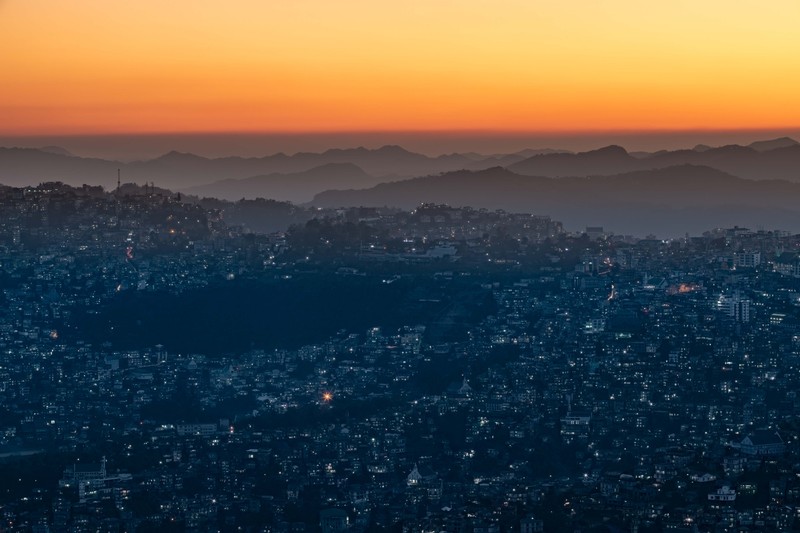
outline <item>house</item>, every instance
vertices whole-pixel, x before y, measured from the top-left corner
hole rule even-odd
[[[728,486],[722,486],[722,487],[713,492],[709,493],[708,496],[708,501],[728,502],[732,502],[736,500],[736,491]]]
[[[690,476],[690,479],[695,482],[701,483],[705,483],[717,480],[716,479],[716,476],[710,473],[705,473],[701,474],[695,473]]]
[[[785,452],[786,447],[778,432],[773,430],[756,430],[744,438],[738,445],[741,452],[748,455],[780,455]]]
[[[343,531],[347,529],[349,525],[349,522],[347,514],[344,510],[335,508],[331,508],[320,511],[320,526],[323,532],[324,533],[336,531]]]
[[[83,484],[102,484],[105,480],[107,476],[106,469],[106,460],[104,456],[100,463],[82,464],[75,463],[71,468],[65,468],[62,479],[58,482],[60,487],[68,487]]]

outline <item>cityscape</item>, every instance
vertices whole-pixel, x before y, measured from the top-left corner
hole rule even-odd
[[[2,397],[2,520],[5,529],[45,531],[256,530],[282,531],[699,531],[788,530],[796,526],[800,510],[798,365],[800,361],[800,236],[734,226],[670,240],[614,236],[595,226],[573,233],[547,216],[425,204],[412,211],[370,208],[319,210],[312,219],[275,234],[255,234],[186,198],[134,186],[115,191],[47,183],[34,187],[4,189],[0,195],[3,309],[0,325]]]
[[[136,0],[0,0],[0,521],[1,533],[800,533],[800,80],[797,0],[740,1],[362,0]]]

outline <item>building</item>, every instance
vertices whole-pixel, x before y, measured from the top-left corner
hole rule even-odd
[[[734,266],[737,268],[755,268],[761,264],[761,252],[747,252],[743,251],[734,253]]]
[[[217,431],[217,425],[212,423],[205,423],[203,424],[177,424],[176,427],[177,434],[180,436],[201,436],[206,437],[213,436]]]
[[[336,508],[332,508],[320,510],[320,526],[323,533],[341,531],[348,530],[349,522],[347,514],[344,510]]]
[[[591,416],[589,413],[571,412],[560,419],[561,425],[560,432],[562,437],[565,441],[570,442],[575,439],[587,438],[589,435]]]
[[[742,453],[749,455],[781,455],[785,452],[786,448],[785,444],[777,431],[767,430],[757,430],[745,437],[738,445]]]
[[[59,483],[61,487],[68,487],[84,483],[101,482],[105,480],[106,476],[106,460],[104,456],[99,464],[95,463],[81,464],[76,463],[65,469],[62,479]]]
[[[708,494],[708,501],[725,502],[734,502],[736,499],[736,491],[728,486],[723,486],[715,491]]]
[[[738,291],[731,295],[721,294],[716,302],[716,308],[731,317],[737,322],[748,323],[750,320],[750,299],[741,295]]]

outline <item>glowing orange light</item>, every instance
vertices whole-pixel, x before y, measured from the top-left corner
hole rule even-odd
[[[333,394],[330,392],[325,392],[322,394],[322,398],[324,402],[330,402],[333,398]]]

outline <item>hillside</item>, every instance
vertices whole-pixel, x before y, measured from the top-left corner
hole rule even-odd
[[[494,168],[477,172],[464,171],[382,184],[365,190],[327,191],[316,196],[312,205],[323,207],[359,205],[368,206],[392,206],[410,209],[423,202],[445,203],[456,206],[467,206],[546,214],[564,222],[568,228],[579,229],[587,225],[601,225],[619,233],[642,235],[649,233],[670,236],[701,232],[710,227],[738,224],[800,231],[800,184],[775,180],[759,181],[742,179],[709,167],[681,165],[660,169],[630,172],[610,176],[553,178],[520,175],[503,168]]]

